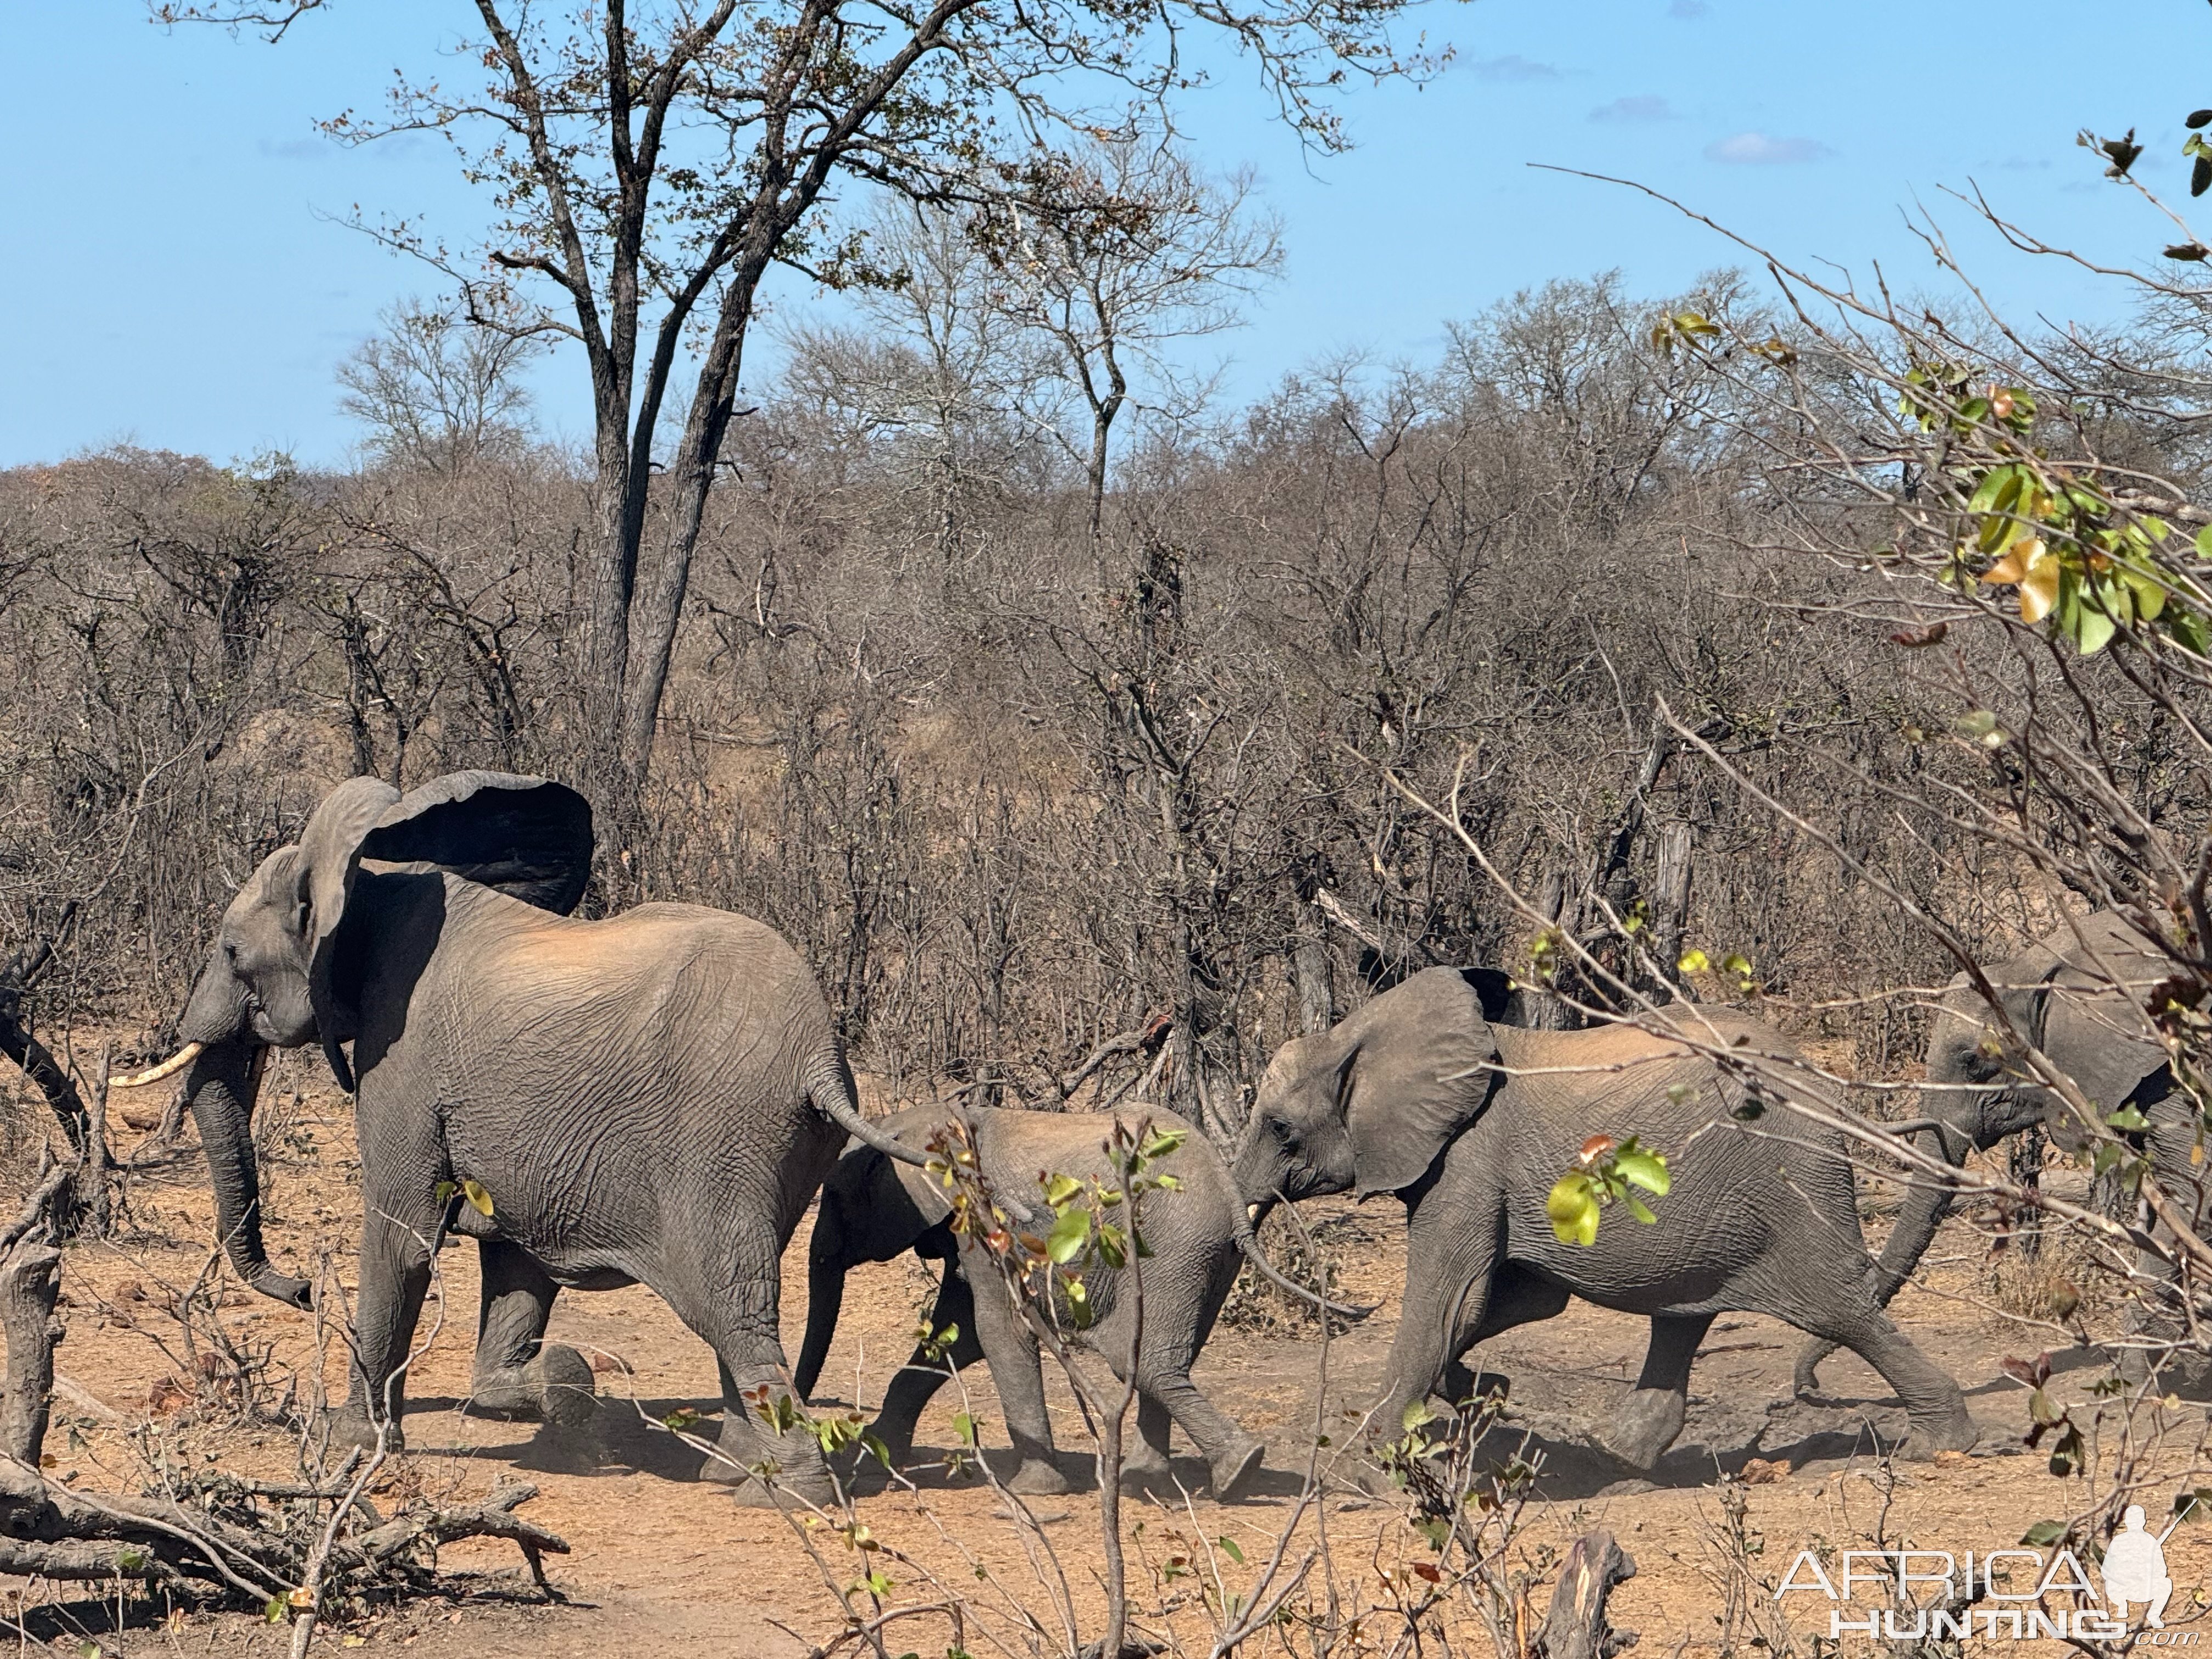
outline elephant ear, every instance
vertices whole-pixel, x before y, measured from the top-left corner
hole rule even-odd
[[[2038,1043],[2104,1114],[2116,1111],[2168,1064],[2167,1050],[2148,1035],[2142,1006],[2153,986],[2172,971],[2170,963],[2135,935],[2100,928],[2089,941],[2095,956],[2087,963],[2067,963],[2051,973],[2043,995]]]
[[[341,1088],[351,1094],[356,1083],[342,1048],[332,987],[337,952],[335,940],[344,915],[358,864],[359,848],[381,815],[400,799],[399,792],[380,779],[364,776],[349,780],[336,787],[314,810],[302,832],[295,860],[295,901],[300,907],[294,926],[302,939],[308,969],[309,993],[325,1054]]]
[[[341,1086],[351,1093],[355,1081],[339,1042],[344,1021],[338,1018],[338,937],[360,862],[364,857],[394,863],[428,863],[561,914],[574,908],[588,878],[592,843],[590,806],[575,791],[543,778],[473,770],[446,775],[404,795],[375,777],[354,778],[333,789],[312,815],[299,844],[297,884],[309,965],[309,989],[325,1054]]]
[[[1497,1081],[1498,1050],[1479,988],[1456,969],[1424,969],[1368,1004],[1331,1034],[1346,1040],[1340,1084],[1346,1126],[1352,1148],[1358,1197],[1403,1189],[1419,1179],[1445,1146],[1478,1115]]]
[[[890,1165],[891,1170],[923,1221],[925,1228],[933,1226],[946,1219],[953,1212],[951,1197],[939,1180],[925,1170],[884,1158],[871,1149],[870,1155]]]
[[[395,863],[427,862],[556,914],[573,912],[588,882],[593,848],[592,815],[587,800],[566,785],[534,776],[477,770],[442,775],[392,801],[361,843],[358,856]]]

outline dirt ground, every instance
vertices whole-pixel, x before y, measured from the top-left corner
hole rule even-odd
[[[1885,1468],[1875,1443],[1900,1437],[1904,1417],[1863,1363],[1839,1353],[1823,1370],[1828,1404],[1796,1403],[1789,1385],[1798,1334],[1762,1317],[1718,1321],[1698,1363],[1688,1428],[1649,1482],[1628,1481],[1576,1442],[1572,1422],[1600,1418],[1635,1376],[1647,1328],[1639,1321],[1580,1305],[1485,1346],[1480,1367],[1505,1374],[1541,1469],[1508,1565],[1530,1575],[1537,1609],[1549,1601],[1555,1551],[1594,1526],[1612,1529],[1639,1568],[1613,1598],[1614,1623],[1640,1632],[1644,1653],[1700,1652],[1759,1633],[1772,1598],[1754,1586],[1730,1631],[1732,1562],[1772,1582],[1800,1549],[1896,1546],[1980,1551],[2014,1545],[2033,1524],[2083,1509],[2087,1487],[2021,1449],[2027,1396],[1997,1362],[2057,1346],[2052,1394],[2089,1421],[2096,1355],[1993,1305],[1985,1241],[1954,1220],[1894,1310],[1912,1337],[1960,1380],[1987,1432],[1977,1454]],[[646,1288],[563,1297],[552,1334],[599,1358],[604,1403],[587,1431],[543,1430],[463,1416],[477,1298],[474,1249],[464,1243],[442,1256],[446,1321],[410,1382],[410,1448],[385,1492],[455,1497],[523,1480],[540,1489],[523,1511],[573,1547],[550,1564],[561,1602],[537,1606],[510,1546],[483,1541],[446,1551],[454,1596],[322,1633],[321,1647],[539,1659],[648,1651],[781,1659],[834,1632],[839,1615],[819,1566],[787,1523],[696,1479],[702,1457],[653,1419],[719,1411],[712,1356]],[[143,1464],[131,1443],[148,1421],[173,1452],[276,1475],[293,1469],[292,1435],[194,1397],[178,1322],[161,1305],[207,1266],[212,1213],[195,1148],[169,1166],[130,1182],[125,1236],[68,1251],[52,1473],[89,1490],[136,1486]],[[1380,1375],[1404,1277],[1401,1212],[1382,1202],[1310,1206],[1354,1299],[1381,1304],[1364,1323],[1328,1346],[1326,1399],[1316,1400],[1323,1348],[1311,1329],[1225,1323],[1207,1348],[1196,1380],[1269,1446],[1267,1474],[1244,1504],[1135,1504],[1126,1518],[1140,1558],[1156,1566],[1194,1540],[1230,1539],[1249,1565],[1237,1570],[1215,1545],[1227,1590],[1259,1569],[1292,1511],[1317,1431],[1334,1428]],[[263,1115],[271,1134],[269,1243],[278,1262],[301,1272],[327,1253],[349,1287],[358,1208],[345,1104],[295,1055],[273,1069]],[[937,1476],[858,1504],[874,1538],[986,1601],[1049,1607],[1021,1537],[982,1482]],[[288,1632],[240,1616],[199,1614],[161,1623],[136,1607],[118,1635],[107,1613],[36,1586],[0,1610],[39,1609],[38,1632],[75,1624],[61,1650],[132,1654],[282,1652]],[[856,1273],[823,1389],[870,1405],[907,1347],[933,1281],[910,1261]],[[316,1366],[313,1319],[231,1285],[216,1316],[236,1344],[268,1355],[258,1400],[273,1419],[287,1389],[304,1398]],[[2136,1419],[2136,1439],[2162,1431],[2138,1478],[2154,1518],[2187,1486],[2207,1412],[2179,1403]],[[1391,1506],[1352,1504],[1330,1515],[1339,1571],[1372,1577],[1419,1545]],[[1094,1497],[1081,1492],[1035,1505],[1078,1606],[1096,1607],[1099,1534]],[[2212,1526],[2185,1526],[2167,1541],[2173,1629],[2202,1630],[2212,1573]],[[794,1354],[805,1308],[803,1229],[786,1257],[786,1347]],[[1730,1546],[1721,1477],[1755,1459],[1740,1544]],[[942,1621],[919,1620],[891,1633],[890,1652],[943,1653],[951,1639]],[[924,1440],[949,1448],[960,1400],[947,1389],[925,1421]],[[1798,1638],[1826,1631],[1826,1603],[1795,1596],[1786,1607]],[[1062,1449],[1087,1443],[1065,1386],[1054,1384]],[[824,1534],[816,1545],[833,1576],[857,1577],[859,1556]],[[2106,1461],[2120,1452],[2118,1416],[2107,1403],[2090,1449]],[[997,1405],[981,1371],[968,1384],[988,1447]],[[928,1599],[917,1567],[896,1560],[884,1569],[907,1595]],[[1205,1470],[1193,1459],[1177,1468],[1194,1488]],[[343,1386],[333,1347],[327,1385]],[[971,1631],[971,1652],[998,1651]]]

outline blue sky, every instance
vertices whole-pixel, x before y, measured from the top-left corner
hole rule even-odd
[[[1313,161],[1277,126],[1232,59],[1183,106],[1186,127],[1212,165],[1254,164],[1287,226],[1288,272],[1241,332],[1206,348],[1234,357],[1224,391],[1247,398],[1298,366],[1347,349],[1416,359],[1434,352],[1443,325],[1545,278],[1620,267],[1636,292],[1665,292],[1741,255],[1653,202],[1529,167],[1538,161],[1634,176],[1792,258],[1883,269],[1907,289],[1929,281],[1928,261],[1902,223],[1916,200],[1943,217],[1992,295],[2020,314],[2109,316],[2112,291],[2057,264],[2007,253],[1942,191],[1974,180],[2027,227],[2108,259],[2138,257],[2167,239],[2164,227],[2072,145],[2076,128],[2140,129],[2151,150],[2137,171],[2183,201],[2180,116],[2212,93],[2212,22],[2197,0],[1863,0],[1850,7],[1806,0],[1432,0],[1413,16],[1457,61],[1435,84],[1355,90],[1346,101],[1358,149]],[[310,463],[340,459],[356,435],[336,408],[331,371],[395,297],[436,291],[431,272],[387,254],[338,222],[357,204],[371,216],[408,215],[464,243],[484,216],[439,142],[418,138],[348,152],[316,137],[315,118],[377,101],[394,68],[458,76],[471,70],[441,57],[474,11],[461,0],[340,0],[276,48],[203,29],[163,33],[135,0],[17,0],[0,9],[0,59],[21,67],[0,114],[10,257],[0,262],[0,305],[14,326],[0,390],[0,465],[51,459],[118,440],[229,458],[286,447]],[[546,427],[580,437],[586,425],[580,362],[553,361],[537,382]],[[789,276],[772,296],[787,316],[811,316],[822,303]]]

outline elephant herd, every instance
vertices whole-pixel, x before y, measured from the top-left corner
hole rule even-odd
[[[724,1401],[714,1475],[749,1503],[830,1498],[833,1474],[807,1422],[748,1408],[763,1388],[811,1395],[821,1378],[851,1266],[910,1253],[945,1264],[931,1328],[957,1328],[944,1353],[927,1344],[892,1378],[875,1429],[895,1461],[903,1460],[946,1366],[988,1360],[1024,1492],[1061,1490],[1034,1336],[924,1164],[947,1107],[866,1120],[823,995],[795,951],[768,927],[726,911],[655,902],[598,921],[574,919],[593,854],[589,805],[546,779],[465,771],[401,793],[366,777],[333,789],[293,844],[268,856],[228,908],[179,1024],[184,1048],[125,1086],[181,1071],[209,1164],[220,1237],[240,1275],[267,1295],[306,1306],[311,1287],[271,1266],[262,1239],[251,1115],[265,1048],[318,1044],[355,1104],[364,1208],[349,1390],[332,1431],[354,1443],[400,1445],[405,1373],[439,1240],[450,1230],[476,1238],[483,1285],[471,1409],[526,1420],[580,1421],[593,1409],[591,1366],[544,1334],[558,1291],[647,1285],[714,1350]],[[1407,1291],[1371,1423],[1390,1436],[1411,1402],[1470,1392],[1466,1352],[1491,1334],[1559,1313],[1572,1296],[1650,1319],[1643,1374],[1596,1440],[1627,1467],[1648,1469],[1684,1427],[1692,1358],[1720,1312],[1772,1314],[1811,1336],[1799,1382],[1832,1346],[1853,1348],[1897,1390],[1919,1453],[1971,1445],[1977,1433],[1956,1383],[1901,1334],[1883,1309],[1926,1247],[1951,1192],[1921,1182],[1879,1261],[1867,1255],[1832,1091],[1771,1029],[1694,1006],[1675,1037],[1625,1025],[1557,1032],[1504,1024],[1502,975],[1432,968],[1273,1056],[1233,1161],[1192,1132],[1172,1158],[1176,1183],[1147,1197],[1142,1335],[1110,1273],[1095,1276],[1088,1342],[1139,1391],[1136,1477],[1164,1476],[1171,1424],[1198,1446],[1224,1498],[1249,1485],[1262,1445],[1194,1386],[1189,1372],[1243,1262],[1267,1267],[1251,1229],[1270,1206],[1335,1193],[1395,1194],[1407,1212]],[[2117,1034],[2109,972],[2073,933],[1990,975],[2021,994],[2008,1018],[2104,1106],[2156,1106],[2164,1054]],[[2047,1097],[2012,1073],[1963,989],[1954,988],[1936,1025],[1924,1144],[1953,1162],[2050,1115]],[[1670,1152],[1673,1185],[1650,1225],[1607,1224],[1589,1246],[1560,1241],[1546,1218],[1545,1196],[1593,1135],[1633,1136]],[[1108,1178],[1097,1117],[969,1109],[963,1126],[994,1189],[1018,1194],[1044,1171]],[[816,1194],[805,1337],[797,1369],[787,1371],[780,1328],[781,1255]],[[1806,1111],[1768,1110],[1713,1053],[1750,1045],[1780,1068]],[[2124,928],[2099,921],[2096,945],[2141,953]]]

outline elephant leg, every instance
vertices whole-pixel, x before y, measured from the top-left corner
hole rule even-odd
[[[1146,1439],[1146,1405],[1155,1401],[1161,1413],[1181,1428],[1207,1460],[1213,1493],[1218,1501],[1234,1501],[1261,1466],[1265,1444],[1222,1413],[1193,1382],[1186,1368],[1170,1363],[1155,1363],[1149,1353],[1140,1356],[1136,1379],[1139,1392],[1139,1437]],[[1166,1439],[1163,1423],[1160,1439]]]
[[[508,1240],[488,1239],[478,1242],[483,1288],[479,1326],[468,1412],[500,1419],[578,1425],[588,1420],[594,1409],[595,1383],[589,1363],[574,1348],[543,1340],[559,1288],[526,1251]]]
[[[1909,1458],[1926,1460],[1942,1449],[1969,1449],[1979,1434],[1955,1381],[1926,1358],[1870,1298],[1863,1298],[1856,1305],[1824,1309],[1802,1316],[1793,1310],[1783,1316],[1815,1336],[1832,1340],[1856,1352],[1889,1382],[1906,1407],[1911,1427],[1903,1454]]]
[[[405,1221],[406,1212],[387,1196],[383,1203],[371,1192],[363,1228],[349,1396],[332,1429],[337,1443],[403,1450],[405,1370],[432,1273],[430,1243],[438,1225],[436,1214]]]
[[[714,1349],[719,1363],[724,1409],[717,1447],[701,1472],[701,1479],[729,1484],[739,1505],[781,1509],[793,1502],[819,1505],[836,1500],[836,1485],[795,1393],[779,1334],[781,1243],[772,1213],[732,1215],[737,1201],[729,1200],[717,1222],[723,1234],[664,1285],[654,1285],[684,1322]],[[709,1223],[696,1214],[671,1223],[706,1231]]]
[[[1006,1419],[1006,1431],[1019,1462],[1008,1488],[1023,1495],[1053,1495],[1070,1491],[1069,1482],[1058,1467],[1043,1389],[1037,1338],[1015,1309],[994,1267],[969,1245],[963,1244],[963,1272],[988,1275],[984,1286],[972,1296],[976,1332]]]
[[[2178,1298],[2176,1270],[2172,1257],[2144,1250],[2137,1255],[2135,1278],[2138,1289],[2127,1310],[2123,1334],[2131,1340],[2118,1347],[2113,1359],[2121,1379],[2133,1388],[2146,1382],[2155,1366],[2162,1386],[2190,1398],[2202,1398],[2212,1391],[2212,1366],[2185,1344],[2186,1323]]]
[[[1686,1418],[1686,1397],[1692,1360],[1715,1316],[1654,1316],[1646,1359],[1636,1386],[1596,1437],[1600,1445],[1619,1461],[1641,1471],[1651,1468],[1680,1433]]]
[[[1139,1391],[1136,1416],[1138,1445],[1125,1459],[1125,1477],[1139,1485],[1171,1483],[1170,1435],[1173,1419],[1167,1407],[1151,1395]]]
[[[1448,1163],[1446,1175],[1412,1214],[1408,1241],[1408,1267],[1403,1310],[1386,1367],[1384,1388],[1370,1409],[1368,1433],[1385,1443],[1401,1437],[1408,1410],[1426,1399],[1446,1378],[1452,1366],[1487,1327],[1494,1274],[1499,1273],[1499,1210],[1495,1194],[1481,1190],[1446,1191],[1447,1186],[1464,1188]]]
[[[931,1359],[926,1345],[920,1345],[891,1380],[872,1431],[884,1443],[896,1468],[909,1458],[922,1411],[947,1380],[946,1367],[962,1370],[983,1360],[984,1350],[977,1334],[974,1296],[957,1260],[948,1257],[944,1262],[939,1295],[928,1321],[933,1334],[955,1325],[958,1336],[939,1358]]]
[[[1522,1325],[1557,1316],[1566,1306],[1571,1295],[1566,1288],[1507,1263],[1496,1273],[1482,1322],[1470,1340],[1469,1350],[1492,1337]],[[1472,1371],[1466,1364],[1464,1352],[1448,1362],[1437,1390],[1445,1402],[1455,1407],[1489,1393],[1507,1394],[1510,1380],[1499,1373]]]

